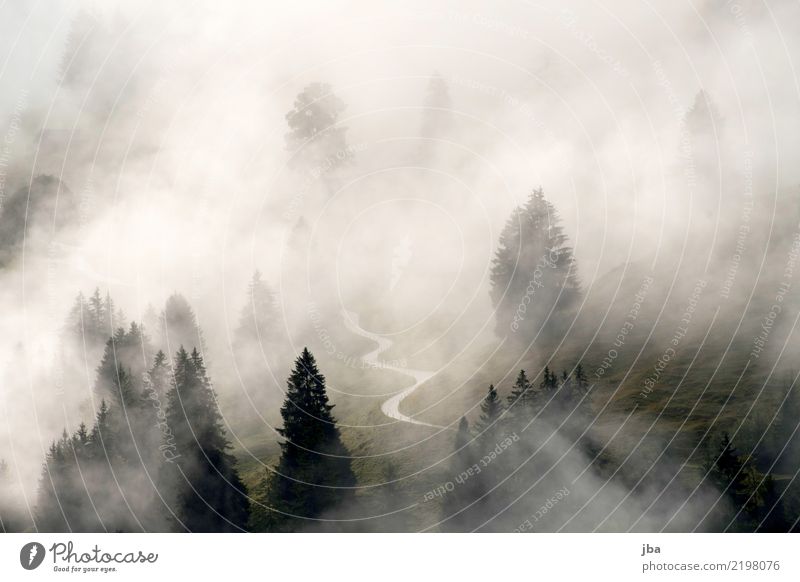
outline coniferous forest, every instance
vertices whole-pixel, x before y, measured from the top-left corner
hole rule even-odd
[[[114,2],[8,15],[21,44],[4,47],[11,63],[0,111],[0,532],[800,532],[800,335],[800,209],[796,87],[786,79],[799,47],[796,34],[779,47],[772,27],[796,17],[797,7],[777,1],[774,16],[752,5],[744,22],[719,2],[672,10],[666,20],[685,33],[680,52],[647,14],[630,9],[645,46],[632,42],[588,7],[581,14],[557,6],[533,19],[534,7],[495,7],[497,19],[474,18],[466,7],[412,18],[403,6],[362,9],[377,20],[367,27],[347,5],[279,14],[204,8],[197,11]],[[770,55],[766,69],[742,48],[743,36]]]

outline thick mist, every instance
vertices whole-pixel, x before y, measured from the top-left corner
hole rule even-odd
[[[0,72],[5,88],[0,99],[0,456],[6,463],[2,495],[21,507],[20,523],[34,515],[43,462],[51,442],[93,420],[99,409],[97,371],[107,338],[138,321],[149,339],[133,346],[144,374],[160,348],[171,363],[180,346],[200,352],[217,398],[223,426],[251,496],[275,478],[286,378],[304,346],[316,356],[358,481],[351,499],[320,520],[352,520],[357,530],[647,531],[711,529],[713,507],[740,510],[708,479],[707,460],[725,430],[741,453],[760,457],[759,475],[776,474],[791,506],[797,467],[786,461],[797,427],[780,416],[794,397],[800,223],[798,149],[800,109],[798,7],[791,2],[707,1],[654,5],[646,3],[404,2],[201,3],[59,2],[47,6],[14,2],[0,9]],[[536,422],[482,472],[481,485],[447,515],[452,492],[430,495],[465,469],[467,445],[490,450],[504,439],[475,433],[487,387],[494,383],[504,405],[522,368],[538,388],[545,365],[571,379],[580,363],[590,386],[584,400],[537,405]],[[567,309],[559,303],[565,285],[545,256],[531,280],[553,286],[553,294],[492,295],[492,263],[512,213],[539,187],[552,207],[580,292]],[[95,345],[69,320],[78,292],[89,298],[96,289],[116,306]],[[148,471],[146,482],[116,487],[128,510],[124,528],[143,529],[134,509],[159,493]],[[249,293],[256,270],[271,294],[267,312]],[[524,331],[502,323],[529,301],[543,307],[517,314]],[[178,319],[169,319],[176,293],[187,300]],[[461,417],[472,430],[459,447]],[[500,314],[499,297],[509,297],[510,314]],[[555,507],[531,520],[560,491]]]

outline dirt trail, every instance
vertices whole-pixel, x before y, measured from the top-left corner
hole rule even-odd
[[[401,402],[436,374],[436,372],[411,369],[406,367],[396,366],[386,363],[379,359],[380,355],[393,345],[393,341],[384,336],[364,330],[359,323],[359,317],[357,313],[343,310],[342,316],[348,330],[355,334],[368,339],[377,343],[376,349],[363,355],[360,359],[372,368],[388,370],[411,377],[415,381],[412,385],[387,399],[381,406],[382,412],[390,418],[403,422],[436,428],[446,428],[440,426],[421,421],[405,415],[399,410]]]

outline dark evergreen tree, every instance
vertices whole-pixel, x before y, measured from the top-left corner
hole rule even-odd
[[[706,467],[710,480],[720,493],[724,493],[729,502],[716,510],[711,527],[715,529],[748,532],[756,531],[787,532],[792,528],[791,520],[787,519],[781,494],[778,490],[773,475],[761,473],[757,468],[756,459],[749,455],[739,455],[728,435],[724,433],[721,440],[718,451],[708,462]]]
[[[46,456],[39,483],[35,522],[38,531],[47,532],[65,532],[70,531],[68,520],[65,510],[67,498],[65,487],[68,469],[66,455],[60,442],[53,442],[50,446]]]
[[[508,417],[512,430],[519,430],[531,420],[537,411],[538,401],[536,392],[533,387],[524,370],[520,370],[512,390],[507,399],[508,405]]]
[[[177,455],[170,462],[165,476],[173,495],[173,508],[180,522],[173,525],[178,529],[187,529],[193,532],[227,532],[244,531],[249,515],[249,504],[246,490],[238,474],[234,457],[228,451],[231,445],[227,439],[212,387],[201,357],[196,349],[190,355],[181,347],[175,358],[173,385],[167,396],[166,422],[171,430]]]
[[[120,311],[113,317],[114,303],[107,293],[104,300],[97,288],[87,301],[82,292],[78,294],[69,312],[61,335],[57,358],[59,367],[62,373],[62,385],[72,401],[84,397],[77,394],[78,388],[86,383],[86,375],[85,362],[95,362],[102,357],[106,375],[106,390],[102,390],[98,397],[111,399],[111,392],[117,382],[112,377],[117,365],[121,364],[135,371],[137,366],[122,362],[118,353],[115,364],[108,349],[108,340],[112,339],[119,343],[120,326],[112,331],[112,325],[121,325],[123,320]],[[136,343],[132,339],[122,343]]]
[[[170,386],[170,381],[168,364],[166,356],[163,351],[158,350],[154,358],[153,364],[147,374],[149,384],[147,388],[154,391],[158,398],[165,396]]]
[[[0,459],[0,533],[12,533],[25,531],[31,522],[23,509],[25,505],[21,497],[8,465],[4,459]]]
[[[96,509],[100,523],[100,530],[84,529],[79,531],[133,532],[145,529],[142,519],[144,510],[141,503],[137,503],[139,493],[138,489],[143,484],[138,478],[138,463],[131,433],[131,424],[121,408],[114,409],[103,400],[98,411],[85,448],[86,452],[85,458],[79,460],[82,473],[88,476],[86,480],[88,491]],[[130,418],[136,401],[132,400],[131,405]]]
[[[584,368],[583,370],[582,364],[578,363],[575,369],[574,377],[576,388],[581,392],[586,392],[589,388],[589,384],[586,378]]]
[[[133,398],[127,409],[109,406],[105,399],[101,402],[90,431],[83,422],[70,438],[65,431],[61,439],[53,443],[47,456],[40,483],[36,515],[37,528],[43,531],[102,532],[165,531],[166,525],[163,515],[165,511],[157,492],[160,486],[157,466],[161,464],[159,445],[161,435],[156,426],[156,415],[150,400]]]
[[[36,527],[41,531],[108,532],[142,531],[144,525],[139,517],[143,512],[143,507],[137,496],[139,484],[120,448],[121,441],[111,409],[102,401],[90,432],[83,423],[70,438],[65,430],[61,438],[52,444],[46,458],[40,482],[36,514]]]
[[[588,410],[588,401],[585,397],[589,387],[582,365],[578,364],[571,375],[566,370],[562,371],[561,379],[558,388],[556,403],[561,408],[561,413],[568,416],[571,420],[571,425],[576,428],[583,429],[582,423],[586,422],[586,414]]]
[[[503,413],[503,406],[493,384],[490,384],[487,394],[481,404],[481,414],[475,426],[475,430],[483,442],[490,444],[495,440],[499,430],[499,420]]]
[[[86,459],[86,450],[80,443],[80,439],[86,437],[84,426],[81,434],[70,438],[65,430],[60,439],[52,443],[45,460],[39,488],[35,522],[37,530],[46,532],[103,531],[97,512],[92,502],[92,491],[89,485],[98,485],[94,481],[98,476],[93,472],[83,472],[87,465],[80,463]]]
[[[491,270],[491,297],[497,321],[496,332],[499,337],[516,337],[526,341],[533,339],[545,322],[557,323],[559,316],[576,306],[580,291],[571,247],[567,247],[567,237],[563,232],[557,212],[550,202],[545,199],[542,189],[533,192],[525,205],[515,208],[501,233],[498,249],[493,260]]]
[[[140,326],[133,322],[127,332],[120,327],[108,341],[100,364],[97,371],[97,379],[95,385],[95,392],[100,399],[107,399],[115,406],[130,406],[138,398],[144,387],[144,381],[152,349],[148,338],[143,334]]]
[[[773,475],[769,474],[764,477],[764,481],[760,488],[762,492],[762,503],[756,510],[755,518],[758,523],[756,531],[771,533],[786,533],[792,531],[793,524],[793,520],[787,517],[783,496],[776,483]]]
[[[462,454],[471,439],[469,424],[465,417],[460,417],[455,440],[455,447],[458,454]]]
[[[709,476],[711,480],[719,489],[724,490],[734,485],[736,477],[742,469],[743,463],[736,449],[733,445],[727,432],[723,434],[715,459],[711,459],[709,470]]]
[[[540,392],[545,393],[552,392],[558,388],[558,379],[555,373],[550,370],[548,366],[546,366],[543,372],[543,376],[540,385]]]
[[[104,323],[109,320],[106,316],[105,304],[101,296],[99,288],[95,288],[94,293],[89,297],[88,304],[89,312],[93,328],[104,334],[107,337],[112,335],[113,330],[110,328],[105,328]]]
[[[336,517],[352,498],[356,479],[351,467],[349,453],[343,443],[327,396],[325,379],[318,369],[313,355],[304,347],[287,382],[286,398],[281,410],[284,425],[279,431],[284,440],[281,444],[281,455],[278,465],[266,483],[267,495],[254,521],[256,529],[282,530],[295,530],[314,525],[310,522],[292,518]],[[340,529],[336,522],[330,521],[315,524],[324,529]]]
[[[69,346],[76,348],[75,353],[81,353],[85,351],[87,356],[93,357],[97,351],[103,347],[111,334],[110,330],[104,325],[104,304],[100,296],[99,289],[96,289],[93,295],[87,300],[83,294],[79,292],[68,314],[65,328],[66,334],[65,340],[69,342]]]

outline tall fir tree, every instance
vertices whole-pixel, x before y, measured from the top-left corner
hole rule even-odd
[[[71,509],[66,503],[71,496],[67,491],[69,465],[66,451],[63,449],[63,440],[52,442],[46,454],[39,483],[35,522],[37,531],[47,532],[51,533],[72,531],[66,511]]]
[[[70,347],[75,347],[74,353],[81,353],[85,351],[88,356],[93,357],[97,351],[102,349],[111,333],[104,326],[104,305],[99,292],[96,288],[94,294],[87,300],[81,291],[79,292],[68,314],[65,329],[65,339]]]
[[[582,364],[578,363],[575,368],[573,374],[569,377],[562,387],[564,393],[561,399],[565,406],[575,410],[576,418],[581,421],[580,417],[585,417],[589,410],[589,400],[587,395],[590,387],[583,368]]]
[[[106,316],[105,305],[100,292],[99,288],[95,288],[93,293],[88,300],[88,306],[93,328],[103,333],[107,337],[111,335],[112,330],[104,327],[104,323],[106,322]]]
[[[42,531],[107,532],[163,531],[167,528],[163,516],[164,508],[157,495],[160,459],[160,433],[156,428],[156,416],[151,403],[134,398],[127,409],[110,406],[105,400],[101,400],[91,431],[82,423],[70,438],[65,431],[62,438],[52,444],[45,461],[40,481],[36,514],[36,527]]]
[[[537,411],[538,401],[538,395],[524,370],[520,370],[511,392],[507,398],[508,408],[507,418],[511,425],[510,430],[519,430],[531,420]]]
[[[581,363],[578,363],[575,369],[574,377],[576,388],[577,386],[578,390],[585,393],[589,388],[589,383],[586,377],[584,369]]]
[[[351,467],[349,452],[343,443],[327,394],[325,378],[320,372],[312,354],[304,347],[288,379],[286,398],[281,410],[283,425],[279,432],[284,439],[280,444],[281,456],[277,467],[267,480],[265,501],[254,522],[255,528],[279,531],[293,530],[313,526],[312,522],[291,518],[336,518],[352,499],[356,479]],[[317,527],[334,530],[342,528],[334,521],[316,522]]]
[[[18,483],[13,477],[11,469],[5,460],[0,457],[0,533],[20,533],[27,530],[32,524],[29,516],[25,509],[27,505],[21,493],[21,488]]]
[[[118,328],[112,337],[108,339],[102,359],[97,371],[97,378],[95,386],[95,392],[99,398],[106,398],[115,406],[131,405],[143,390],[143,384],[152,350],[149,339],[143,332],[141,327],[136,322],[132,322],[127,332],[122,328]]]
[[[249,502],[246,490],[237,471],[235,458],[228,452],[231,446],[227,439],[213,390],[201,357],[195,348],[190,355],[181,347],[175,358],[173,384],[167,396],[166,422],[173,436],[176,454],[168,464],[166,477],[174,500],[174,510],[180,523],[174,524],[176,529],[187,529],[193,532],[233,532],[245,530],[249,517]]]
[[[158,350],[154,358],[152,367],[147,371],[148,384],[148,388],[153,391],[158,398],[165,396],[169,388],[170,380],[168,364],[166,355],[162,350]]]
[[[529,342],[537,334],[544,323],[558,324],[558,316],[576,306],[580,291],[572,250],[567,244],[567,237],[563,232],[558,214],[552,204],[546,200],[541,189],[536,189],[525,204],[514,209],[500,236],[499,245],[492,263],[490,279],[492,284],[490,294],[496,317],[496,332],[499,337],[515,337]]]
[[[712,519],[711,528],[715,530],[749,532],[757,531],[778,532],[789,532],[792,527],[791,520],[787,520],[781,492],[777,488],[774,477],[770,474],[764,474],[758,470],[756,459],[750,455],[740,455],[734,446],[728,434],[724,432],[716,453],[707,461],[705,468],[711,482],[728,502],[716,507]]]
[[[540,392],[545,393],[552,392],[558,388],[558,379],[555,373],[550,370],[549,366],[545,366],[542,379],[540,383]]]
[[[499,420],[503,413],[503,406],[496,389],[493,384],[490,384],[486,395],[481,404],[481,413],[474,429],[483,442],[491,444],[495,440],[498,433],[499,425]]]

